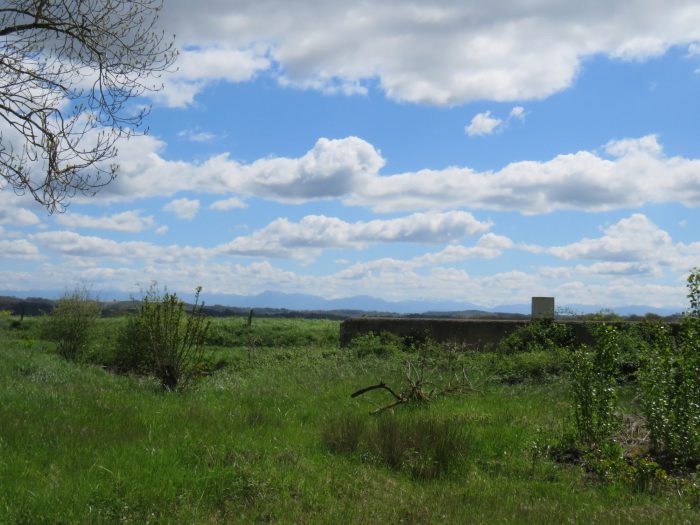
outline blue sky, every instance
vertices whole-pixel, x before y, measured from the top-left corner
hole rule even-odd
[[[686,272],[700,263],[700,145],[700,5],[686,1],[566,2],[455,2],[267,0],[202,1],[194,14],[186,1],[166,1],[160,24],[175,37],[181,51],[177,71],[163,77],[164,90],[145,102],[152,105],[148,134],[119,145],[120,176],[94,197],[75,197],[65,213],[50,215],[30,199],[0,190],[0,290],[17,294],[30,290],[62,290],[83,282],[96,291],[136,292],[153,280],[181,293],[202,285],[206,293],[256,294],[268,290],[336,298],[365,294],[388,299],[450,299],[488,306],[528,302],[532,295],[554,295],[560,304],[684,306]]]

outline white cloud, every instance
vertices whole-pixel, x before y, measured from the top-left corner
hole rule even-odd
[[[682,272],[696,265],[700,257],[700,242],[686,243],[674,242],[669,233],[659,227],[642,214],[637,213],[605,228],[602,236],[597,238],[586,238],[564,246],[545,248],[546,253],[568,260],[586,260],[601,261],[581,273],[620,274],[632,275],[637,274],[658,275],[663,267]]]
[[[73,265],[63,265],[64,268],[78,264],[91,265],[102,259],[118,262],[124,264],[134,261],[145,262],[146,269],[154,264],[172,264],[185,261],[206,259],[212,255],[212,251],[204,248],[173,245],[164,246],[140,241],[128,241],[120,242],[102,237],[81,235],[71,231],[47,231],[29,235],[29,240],[46,250],[71,258]]]
[[[303,202],[311,199],[341,197],[363,184],[368,175],[375,175],[385,162],[378,151],[370,144],[356,137],[350,137],[338,140],[319,139],[311,150],[298,159],[281,158],[263,159],[256,161],[244,169],[241,187],[246,193],[271,198],[285,202]]]
[[[511,110],[509,114],[509,119],[513,119],[524,120],[526,114],[525,109],[521,106],[516,106],[511,109]]]
[[[163,210],[174,213],[178,218],[183,219],[190,220],[194,218],[198,212],[199,208],[199,200],[195,199],[194,200],[185,198],[176,199],[163,206]]]
[[[490,111],[485,111],[474,116],[469,125],[465,127],[465,132],[470,136],[480,136],[489,135],[499,130],[505,121],[492,117]]]
[[[159,153],[166,147],[164,143],[150,136],[135,137],[121,145],[118,160],[120,167],[120,176],[94,197],[77,199],[81,202],[93,202],[99,200],[110,202],[165,195],[170,196],[182,191],[222,194],[252,195],[290,203],[299,203],[317,199],[342,197],[362,186],[369,176],[376,175],[385,162],[380,153],[369,143],[356,137],[337,139],[320,138],[311,149],[299,158],[276,157],[259,159],[249,164],[241,164],[229,158],[228,154],[217,155],[200,164],[194,164],[182,161],[166,161]]]
[[[551,160],[514,162],[497,171],[478,172],[471,169],[454,167],[441,170],[424,170],[393,175],[371,177],[345,201],[349,204],[367,206],[378,212],[457,207],[517,211],[527,214],[542,214],[564,209],[594,211],[640,207],[649,203],[678,202],[690,207],[700,206],[700,160],[680,157],[665,157],[655,135],[609,142],[604,149],[611,158],[589,151],[559,155]]]
[[[680,157],[666,157],[656,135],[611,141],[603,147],[603,152],[583,151],[559,155],[549,160],[514,162],[497,171],[476,171],[467,167],[451,167],[440,170],[425,170],[389,175],[379,174],[386,161],[375,147],[360,138],[319,139],[310,151],[297,158],[273,157],[242,164],[230,159],[227,154],[215,156],[200,164],[164,160],[159,153],[164,144],[152,137],[137,137],[124,144],[118,160],[122,169],[121,175],[95,197],[75,199],[80,202],[123,201],[154,196],[170,196],[182,191],[259,197],[286,203],[302,203],[320,199],[342,199],[345,204],[364,206],[379,212],[434,210],[462,207],[466,208],[517,211],[526,214],[543,214],[558,210],[600,211],[639,207],[651,203],[677,202],[689,207],[700,207],[700,159]],[[39,219],[29,212],[28,221]]]
[[[213,202],[209,207],[209,209],[218,210],[241,209],[247,209],[247,204],[239,199],[234,197],[228,199],[220,200]]]
[[[440,244],[483,232],[490,228],[491,224],[476,220],[470,213],[459,211],[442,213],[420,213],[395,219],[349,223],[337,218],[314,215],[304,217],[299,223],[293,223],[284,218],[275,220],[266,227],[248,236],[239,237],[228,243],[217,248],[218,253],[255,256],[283,257],[309,259],[318,255],[321,250],[331,248],[360,248],[376,243],[408,242],[428,244]]]
[[[11,190],[5,189],[3,190],[0,184],[0,225],[27,226],[37,225],[41,222],[38,216],[23,205],[24,203],[29,202],[29,200],[16,195]]]
[[[181,138],[185,139],[191,142],[195,142],[204,143],[211,142],[217,138],[215,134],[197,129],[185,129],[178,132],[177,136]]]
[[[588,259],[625,262],[643,260],[656,257],[656,253],[662,253],[673,248],[671,236],[654,224],[644,214],[634,214],[628,218],[622,219],[617,223],[606,228],[603,236],[595,239],[586,239],[561,247],[555,247],[548,250],[551,254],[566,259]]]
[[[69,232],[56,231],[31,234],[26,242],[0,245],[0,250],[9,248],[16,254],[31,258],[36,254],[32,245],[40,249],[44,260],[33,270],[0,270],[0,289],[19,290],[33,288],[56,289],[59,283],[85,281],[98,283],[101,290],[136,291],[134,283],[147,283],[155,279],[177,292],[191,292],[194,286],[201,284],[207,293],[257,293],[265,289],[321,295],[331,298],[358,295],[380,296],[392,300],[424,298],[460,300],[490,306],[501,304],[526,303],[534,295],[555,295],[558,304],[575,303],[608,305],[647,304],[655,306],[676,306],[685,304],[685,288],[680,279],[674,286],[649,280],[658,277],[659,259],[632,261],[601,260],[569,267],[544,267],[534,270],[503,271],[483,276],[472,274],[460,267],[449,267],[444,264],[468,259],[498,257],[503,249],[518,249],[518,244],[503,236],[486,232],[473,246],[449,245],[439,251],[404,260],[388,258],[356,263],[332,273],[301,272],[279,269],[266,260],[245,265],[222,262],[219,248],[207,249],[173,245],[161,246],[143,242],[121,242]],[[697,261],[700,256],[700,243],[689,245],[678,243],[671,246],[676,254]]]
[[[513,0],[486,3],[475,1],[408,2],[401,0],[362,3],[337,0],[240,0],[234,3],[211,0],[193,10],[190,1],[174,0],[165,3],[162,22],[168,33],[176,33],[184,52],[181,58],[181,79],[165,92],[173,104],[188,104],[198,89],[217,79],[239,82],[267,69],[283,83],[327,91],[362,92],[375,78],[388,97],[399,100],[440,105],[453,105],[475,100],[517,101],[545,97],[571,86],[585,57],[600,55],[623,59],[643,60],[664,53],[670,46],[691,44],[700,41],[700,6],[693,0],[619,0],[612,2],[563,2],[556,0],[525,2]]]
[[[185,47],[180,53],[175,65],[177,71],[164,77],[164,89],[155,94],[155,98],[171,107],[184,107],[193,103],[197,93],[215,81],[225,81],[236,83],[251,80],[259,72],[266,69],[271,65],[269,59],[250,49],[239,50],[223,45],[216,45],[211,47],[199,48],[193,48]],[[204,135],[200,133],[189,138],[196,141],[203,139]]]
[[[169,230],[168,226],[166,225],[162,225],[157,228],[153,231],[158,235],[165,235]]]
[[[70,228],[88,228],[101,229],[125,232],[137,233],[153,226],[154,222],[153,216],[143,216],[141,210],[133,210],[119,213],[108,216],[96,217],[82,214],[67,212],[56,216],[56,222],[61,225]]]
[[[23,239],[19,239],[17,240],[0,240],[0,257],[10,259],[37,259],[41,257],[38,248],[33,244]]]

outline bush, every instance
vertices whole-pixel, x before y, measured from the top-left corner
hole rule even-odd
[[[547,321],[533,321],[513,331],[497,345],[497,350],[502,353],[507,354],[511,354],[521,352],[530,352],[551,351],[568,347],[572,347],[574,342],[572,333],[570,328],[564,324]]]
[[[358,357],[363,357],[369,355],[382,356],[386,356],[394,354],[400,351],[403,345],[401,338],[396,335],[389,332],[382,332],[378,335],[371,332],[369,333],[360,335],[353,338],[350,345],[350,349],[356,353]]]
[[[111,358],[109,365],[114,368],[116,372],[123,373],[147,373],[152,370],[153,366],[151,353],[149,352],[148,335],[145,324],[140,315],[131,315],[126,318],[126,322],[117,337],[117,350]]]
[[[91,298],[89,290],[84,287],[66,293],[58,300],[44,328],[46,338],[56,342],[57,353],[68,360],[74,360],[82,358],[88,346],[93,328],[101,313],[101,304],[95,299]]]
[[[615,327],[604,325],[592,327],[595,338],[595,347],[592,352],[585,348],[580,348],[573,353],[571,366],[573,409],[572,419],[573,423],[572,436],[577,443],[589,446],[600,445],[608,440],[619,425],[615,415],[616,401],[616,381],[619,352],[619,334]]]
[[[119,350],[122,355],[119,359],[127,369],[139,370],[144,368],[160,380],[163,387],[169,389],[184,388],[196,376],[201,372],[205,363],[204,350],[204,342],[210,322],[203,313],[203,303],[199,303],[200,286],[196,290],[195,301],[190,313],[185,312],[185,305],[176,295],[166,292],[162,295],[154,284],[143,298],[136,316],[128,321],[120,338],[121,346]]]
[[[700,379],[700,357],[698,353],[698,341],[693,330],[686,327],[689,322],[685,320],[680,341],[676,342],[663,327],[659,326],[656,341],[648,346],[643,356],[642,365],[638,375],[642,408],[650,434],[652,448],[656,456],[664,463],[678,467],[694,467],[700,460]]]

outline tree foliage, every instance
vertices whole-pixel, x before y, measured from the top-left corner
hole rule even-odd
[[[155,28],[162,0],[4,0],[0,4],[0,188],[10,187],[20,194],[28,192],[50,212],[64,209],[66,199],[78,194],[90,194],[114,179],[118,168],[112,161],[116,155],[116,141],[140,132],[148,108],[128,105],[133,98],[160,89],[157,75],[171,67],[176,55],[172,42]]]

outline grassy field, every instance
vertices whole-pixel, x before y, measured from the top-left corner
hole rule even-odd
[[[69,362],[56,355],[54,344],[41,338],[41,319],[26,319],[18,328],[5,319],[0,326],[0,524],[164,523],[558,523],[700,523],[700,498],[692,480],[642,486],[619,479],[605,480],[575,464],[559,463],[536,451],[559,438],[569,409],[566,357],[560,353],[535,351],[504,355],[497,352],[473,354],[442,351],[425,362],[425,379],[441,387],[458,384],[462,389],[424,403],[407,404],[371,417],[369,412],[392,401],[387,391],[379,389],[351,399],[353,391],[383,381],[397,390],[406,388],[407,362],[420,363],[420,355],[402,351],[359,357],[355,351],[337,348],[338,322],[255,319],[250,329],[243,319],[215,319],[206,338],[211,361],[218,369],[184,392],[163,391],[156,380],[145,377],[116,375],[95,364]],[[102,319],[91,345],[91,356],[111,351],[122,319]]]

